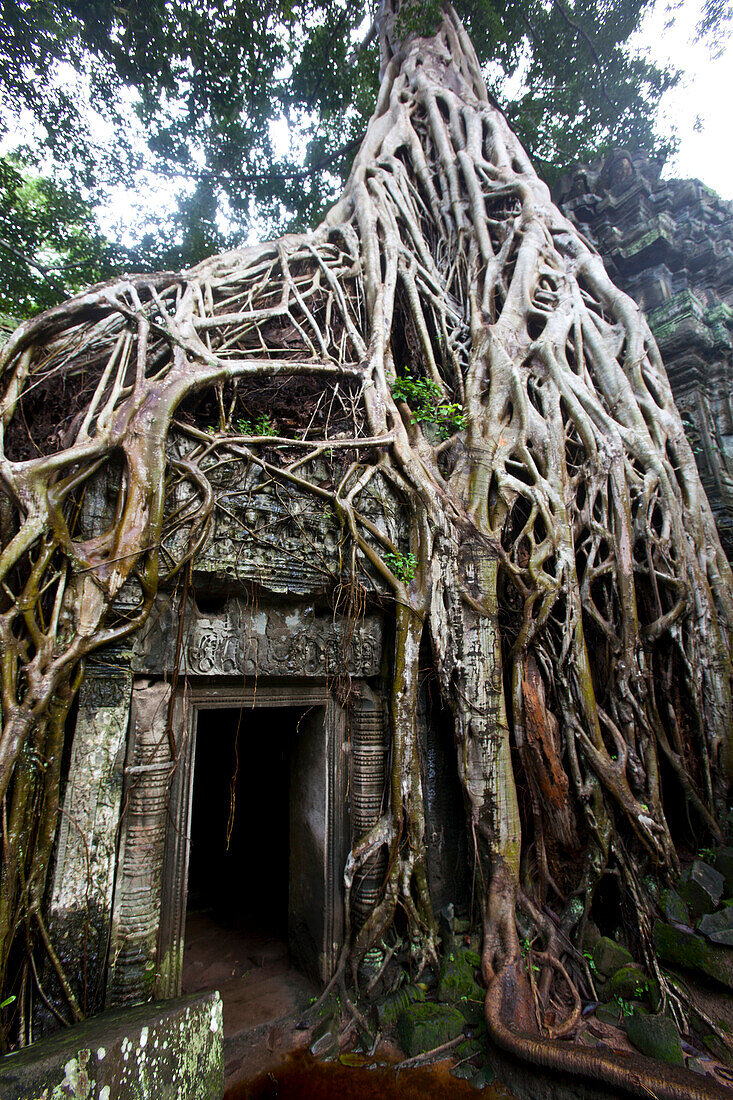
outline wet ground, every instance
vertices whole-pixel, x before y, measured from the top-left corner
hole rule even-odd
[[[218,988],[223,1000],[225,1084],[225,1100],[269,1100],[305,1097],[316,1100],[463,1100],[480,1095],[466,1083],[450,1075],[451,1061],[423,1068],[396,1071],[394,1066],[403,1056],[396,1046],[383,1043],[376,1054],[380,1064],[363,1059],[366,1065],[347,1065],[340,1062],[320,1063],[306,1051],[312,1031],[296,1026],[320,989],[291,964],[286,941],[265,930],[223,925],[208,911],[189,912],[186,923],[182,992],[191,993]],[[480,1094],[484,1100],[504,1100],[510,1095],[500,1087],[484,1089]]]
[[[464,1081],[450,1075],[451,1062],[444,1062],[429,1067],[396,1071],[394,1067],[380,1066],[374,1068],[345,1066],[339,1062],[319,1063],[307,1054],[294,1054],[278,1068],[264,1073],[254,1080],[234,1086],[225,1093],[224,1100],[296,1100],[305,1096],[310,1100],[467,1100],[479,1097],[485,1100],[511,1100],[510,1095],[501,1086],[485,1088],[479,1093]]]
[[[225,1079],[228,1086],[237,1081],[254,1078],[264,1071],[280,1064],[285,1054],[306,1044],[309,1033],[295,1029],[297,1018],[317,995],[319,990],[309,979],[291,965],[286,941],[263,930],[233,926],[223,928],[207,910],[187,914],[182,987],[183,994],[217,989],[222,993],[223,1007]],[[282,1026],[276,1023],[286,1017],[294,1018]]]

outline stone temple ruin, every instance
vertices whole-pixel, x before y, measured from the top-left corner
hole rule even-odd
[[[336,517],[311,497],[282,500],[283,489],[243,463],[216,485],[215,519],[186,591],[162,592],[142,634],[90,662],[80,694],[49,911],[49,925],[88,1012],[180,994],[188,898],[226,920],[251,910],[255,920],[282,933],[298,966],[321,984],[333,974],[343,938],[343,868],[351,843],[377,820],[383,803],[387,758],[383,641],[390,629],[373,580],[364,576],[363,612],[354,620],[334,611],[328,599],[339,571]],[[463,891],[462,807],[450,738],[426,683],[424,695],[423,747],[435,901],[439,908]],[[374,522],[389,524],[398,542],[399,506],[384,487],[374,489]],[[355,885],[354,914],[367,913],[384,869],[377,863]],[[105,486],[100,483],[87,510],[90,528],[104,524]]]
[[[379,818],[388,767],[386,660],[392,623],[376,579],[364,576],[356,622],[333,597],[340,547],[335,517],[311,497],[282,499],[283,488],[243,463],[216,482],[214,521],[187,583],[160,594],[143,634],[90,660],[79,696],[47,915],[49,931],[86,1014],[181,993],[187,909],[195,905],[226,916],[247,911],[254,896],[255,917],[282,931],[296,964],[322,984],[334,972],[344,934],[343,865],[351,843]],[[695,181],[660,181],[658,164],[618,150],[601,163],[579,169],[561,181],[556,195],[566,212],[599,247],[614,280],[646,309],[692,440],[701,472],[728,554],[733,549],[733,208]],[[462,805],[449,726],[443,719],[436,689],[426,679],[422,704],[423,778],[426,795],[430,883],[435,909],[470,901]],[[372,522],[386,526],[398,545],[401,505],[374,479]],[[384,871],[377,862],[355,884],[354,919],[368,911]],[[101,529],[109,497],[101,479],[86,505],[89,530]],[[52,1029],[50,1014],[38,1023]]]
[[[634,298],[644,310],[658,344],[716,521],[722,542],[729,558],[733,552],[733,204],[720,199],[698,180],[660,180],[661,163],[638,153],[616,150],[602,161],[579,167],[561,179],[554,197],[569,217],[595,243],[615,284]]]

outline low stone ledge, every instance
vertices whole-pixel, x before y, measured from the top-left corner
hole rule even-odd
[[[130,1008],[109,1011],[15,1053],[0,1059],[0,1100],[221,1100],[224,1089],[222,1050],[222,1004],[218,991]]]

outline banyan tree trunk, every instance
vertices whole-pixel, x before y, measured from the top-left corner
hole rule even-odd
[[[28,976],[28,958],[51,948],[41,909],[56,821],[64,722],[88,653],[140,626],[161,583],[192,557],[205,538],[214,502],[209,475],[213,464],[245,458],[269,477],[331,506],[342,528],[344,575],[366,571],[388,585],[396,623],[391,706],[392,770],[385,813],[348,856],[346,884],[381,851],[386,872],[376,907],[348,941],[351,968],[405,916],[425,962],[435,958],[437,933],[428,890],[417,728],[419,652],[427,635],[443,698],[454,716],[457,760],[484,907],[484,964],[489,1028],[497,1041],[535,1061],[631,1081],[632,1071],[562,1043],[578,1012],[551,1035],[538,1036],[517,933],[517,911],[543,941],[541,987],[573,982],[561,958],[590,911],[596,884],[610,871],[639,922],[639,951],[653,966],[644,876],[667,877],[679,866],[666,809],[684,802],[701,831],[717,838],[731,768],[731,576],[653,337],[635,304],[612,285],[598,255],[557,209],[501,112],[491,104],[466,30],[448,5],[434,26],[408,32],[397,1],[384,1],[379,19],[383,71],[378,102],[342,197],[315,232],[221,255],[181,274],[125,278],[89,292],[21,326],[4,350],[2,412],[2,733],[0,759],[3,834],[0,963],[7,988]],[[295,429],[267,420],[257,433],[236,418],[237,401],[274,379],[331,395],[310,421]],[[400,498],[407,520],[407,543],[401,547],[365,516],[360,501],[375,477]],[[101,472],[114,471],[117,499],[108,528],[89,538],[78,527],[84,486]],[[220,420],[208,434],[180,412],[207,393],[216,393]],[[43,408],[62,393],[72,412],[61,426],[43,421]],[[669,1076],[643,1078],[658,1095],[689,1095]],[[323,480],[322,467],[337,455],[339,476]],[[165,506],[172,486],[187,505]],[[68,988],[70,1015],[80,1012]]]

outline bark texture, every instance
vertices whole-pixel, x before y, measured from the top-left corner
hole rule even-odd
[[[342,607],[359,607],[359,569],[377,572],[393,591],[396,623],[392,699],[392,769],[387,810],[348,856],[346,890],[364,864],[386,849],[384,888],[367,922],[349,934],[348,961],[355,976],[361,959],[405,913],[421,964],[436,957],[436,927],[428,891],[417,731],[418,651],[427,630],[442,693],[454,716],[458,766],[484,904],[484,970],[489,1028],[496,1041],[542,1064],[588,1072],[588,1057],[560,1039],[578,1020],[538,1033],[532,997],[547,1005],[552,989],[588,977],[575,948],[602,876],[615,874],[648,966],[658,972],[650,943],[650,904],[642,877],[674,875],[678,859],[667,811],[685,802],[700,831],[718,838],[730,770],[732,580],[653,338],[636,305],[611,283],[597,254],[559,212],[502,115],[490,102],[466,30],[448,7],[433,28],[408,31],[406,15],[386,2],[379,17],[383,70],[379,101],[343,196],[316,231],[216,257],[181,275],[139,276],[96,288],[20,327],[2,358],[2,716],[0,762],[3,832],[0,958],[5,984],[36,981],[37,944],[46,940],[41,907],[56,820],[64,722],[88,653],[133,631],[144,621],[158,587],[189,561],[205,538],[213,500],[207,469],[244,456],[276,481],[316,495],[337,514],[343,535]],[[324,395],[310,421],[293,428],[267,418],[256,432],[237,419],[238,401],[273,382]],[[363,516],[358,503],[377,474],[400,496],[409,519],[409,547],[399,547]],[[118,472],[113,521],[90,538],[78,533],[85,485],[107,467]],[[527,983],[516,916],[543,942],[539,994]],[[207,434],[182,412],[207,393],[216,395],[219,423]],[[73,416],[43,421],[42,411],[69,401]],[[655,1096],[679,1096],[678,1086],[653,1078]],[[599,1063],[597,1071],[617,1083],[625,1072]],[[67,988],[71,1017],[81,1012]]]

